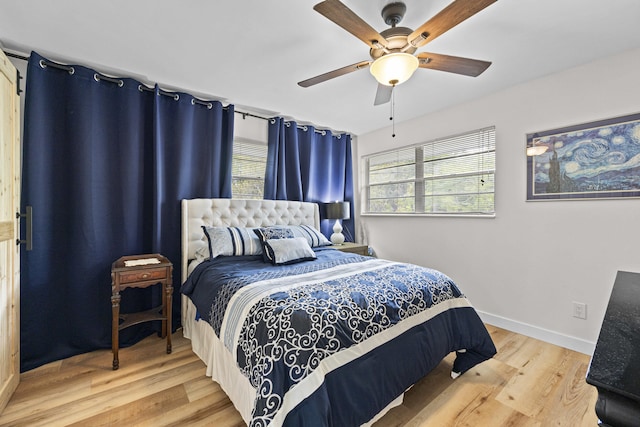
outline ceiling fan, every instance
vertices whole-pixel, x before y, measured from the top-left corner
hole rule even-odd
[[[437,14],[415,30],[398,26],[406,11],[406,5],[402,2],[393,2],[383,6],[382,16],[386,24],[392,26],[379,33],[339,0],[325,0],[313,6],[315,10],[362,41],[370,47],[369,53],[372,59],[358,62],[299,82],[300,86],[307,87],[368,67],[378,82],[378,86],[374,106],[389,102],[394,87],[409,79],[417,68],[425,68],[476,77],[490,66],[491,62],[427,52],[422,52],[415,55],[416,50],[498,0],[455,0]]]

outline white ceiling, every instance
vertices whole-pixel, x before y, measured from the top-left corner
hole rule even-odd
[[[367,70],[362,70],[307,88],[298,87],[297,82],[369,58],[367,45],[312,9],[317,0],[105,0],[0,0],[0,43],[11,52],[28,52],[33,50],[53,60],[91,66],[101,71],[158,83],[164,88],[181,90],[208,98],[235,104],[237,110],[258,112],[264,115],[280,115],[335,130],[361,134],[389,125],[389,104],[373,107],[377,83]],[[474,78],[420,68],[410,80],[396,88],[395,101],[396,121],[402,121],[482,96],[500,89],[640,46],[640,0],[500,0],[419,50],[492,61],[493,65],[481,76]],[[407,13],[400,26],[416,28],[448,4],[449,0],[406,0]],[[344,0],[345,4],[378,31],[387,29],[379,13],[387,0]]]

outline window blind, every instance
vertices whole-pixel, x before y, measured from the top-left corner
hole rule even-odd
[[[241,139],[235,139],[233,147],[232,172],[232,198],[239,199],[262,199],[264,192],[264,183],[267,154],[267,144],[256,141]]]
[[[366,213],[405,214],[475,214],[480,215],[493,214],[495,210],[495,127],[490,127],[458,135],[439,139],[382,153],[370,155],[365,158]]]

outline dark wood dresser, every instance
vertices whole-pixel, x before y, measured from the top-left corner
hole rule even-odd
[[[622,427],[640,427],[640,274],[628,272],[618,271],[594,352],[592,357],[586,381],[597,388],[598,394],[595,410],[601,426]]]

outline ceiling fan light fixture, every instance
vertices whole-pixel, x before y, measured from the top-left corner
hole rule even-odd
[[[370,72],[380,84],[388,86],[394,86],[402,83],[408,80],[419,66],[419,62],[418,58],[410,54],[402,52],[396,52],[381,56],[374,61],[370,67]]]

